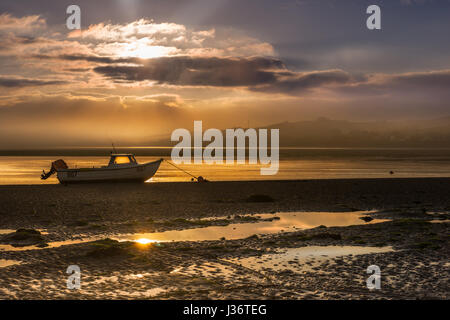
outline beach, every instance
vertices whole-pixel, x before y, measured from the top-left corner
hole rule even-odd
[[[450,287],[448,225],[450,206],[450,178],[387,178],[383,179],[338,179],[271,181],[229,181],[204,183],[180,182],[135,184],[43,185],[0,185],[0,262],[0,298],[5,299],[431,299],[448,299]],[[327,225],[327,221],[306,227],[265,233],[250,230],[262,223],[277,223],[277,213],[294,214],[302,212],[340,214],[360,213],[365,220],[357,224]],[[238,229],[241,224],[250,227],[244,238],[223,236],[205,241],[167,241],[143,243],[122,240],[118,235],[151,234],[171,231],[196,230],[231,226]],[[78,265],[81,270],[81,286],[80,290],[66,289],[68,265]],[[381,270],[381,289],[369,290],[366,285],[368,265],[378,265]],[[38,232],[34,234],[15,231],[21,228]]]

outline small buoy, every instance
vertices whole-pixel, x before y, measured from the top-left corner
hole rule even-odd
[[[201,176],[200,175],[197,179],[198,182],[207,182],[209,181]]]

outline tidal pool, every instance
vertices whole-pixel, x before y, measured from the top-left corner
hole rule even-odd
[[[15,232],[17,230],[9,229],[0,229],[0,235],[5,234],[7,234]]]
[[[384,247],[341,246],[309,246],[305,247],[284,249],[277,253],[267,254],[255,257],[239,258],[224,260],[237,264],[256,271],[275,271],[290,270],[294,272],[301,272],[310,271],[326,260],[342,256],[370,254],[390,252],[394,251],[392,247],[388,246]]]
[[[282,232],[290,232],[299,230],[315,228],[322,225],[328,227],[339,227],[355,225],[381,223],[389,219],[374,219],[370,222],[366,222],[361,219],[372,211],[356,211],[354,212],[283,212],[272,214],[244,215],[239,217],[244,218],[251,217],[259,217],[262,221],[253,221],[238,223],[234,223],[224,226],[212,226],[179,230],[171,230],[162,232],[148,233],[119,234],[115,235],[100,235],[89,237],[83,239],[49,242],[46,247],[31,246],[17,247],[8,244],[0,245],[0,250],[7,251],[21,251],[33,249],[41,249],[50,248],[99,240],[108,237],[115,240],[122,241],[134,241],[143,245],[156,242],[183,241],[194,241],[219,240],[224,238],[228,240],[241,239],[257,234],[270,234]]]
[[[390,220],[387,219],[375,219],[369,222],[365,222],[360,218],[366,216],[371,211],[357,211],[353,212],[283,212],[272,214],[264,214],[252,215],[264,219],[272,218],[272,221],[266,221],[247,223],[234,223],[224,226],[213,226],[198,228],[150,233],[124,234],[113,239],[136,241],[143,244],[153,242],[182,241],[192,241],[219,240],[222,238],[229,240],[246,238],[255,234],[271,234],[281,232],[291,232],[304,229],[311,229],[322,225],[328,227],[335,227],[378,223]],[[248,217],[248,215],[242,217]]]
[[[12,265],[16,265],[21,263],[21,261],[12,260],[0,259],[0,268],[5,267],[11,266]]]

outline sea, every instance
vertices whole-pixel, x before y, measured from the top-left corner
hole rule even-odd
[[[439,177],[450,177],[450,149],[368,148],[280,148],[279,167],[277,174],[271,175],[261,175],[261,168],[269,165],[255,164],[216,164],[178,164],[179,167],[194,176],[202,176],[211,181],[277,180],[375,178]],[[111,148],[61,148],[44,150],[0,150],[0,185],[57,184],[58,180],[54,176],[46,180],[39,179],[43,169],[49,171],[52,161],[62,159],[72,168],[99,167],[108,164]],[[119,153],[134,153],[139,163],[143,163],[163,158],[171,162],[171,147],[122,147],[115,151]],[[186,181],[191,181],[192,176],[170,165],[167,161],[162,163],[156,174],[147,183]]]

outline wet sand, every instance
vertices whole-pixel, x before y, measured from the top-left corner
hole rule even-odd
[[[154,232],[239,223],[253,223],[259,220],[240,219],[235,215],[300,211],[347,212],[351,211],[374,210],[369,217],[392,220],[387,222],[341,227],[325,227],[252,236],[245,239],[178,242],[141,244],[129,242],[84,243],[36,250],[0,251],[0,259],[5,267],[0,267],[0,298],[5,299],[370,299],[448,299],[450,290],[450,246],[448,241],[449,223],[429,223],[435,219],[447,220],[450,209],[450,178],[424,179],[364,179],[250,182],[170,183],[95,185],[0,186],[0,229],[15,230],[21,228],[46,229],[42,237],[47,242],[69,240],[87,236],[105,238],[117,233]],[[372,264],[379,265],[382,273],[382,290],[369,290],[366,286],[366,268]],[[78,264],[82,271],[81,290],[66,289],[67,265]],[[277,255],[296,248],[311,248],[324,247],[324,253],[305,259],[288,255],[281,262]],[[377,248],[376,253],[358,254],[334,255],[325,250],[331,246],[344,247]],[[193,223],[190,219],[226,217],[218,220],[208,219]]]

